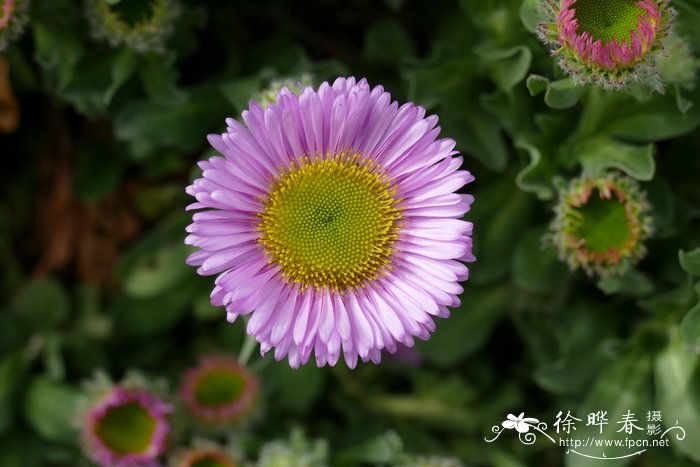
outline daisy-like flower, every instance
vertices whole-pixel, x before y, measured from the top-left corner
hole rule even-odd
[[[539,37],[551,47],[552,54],[559,58],[559,64],[578,83],[592,82],[608,88],[619,89],[632,82],[638,82],[660,91],[664,89],[654,66],[655,58],[663,48],[662,42],[668,34],[675,13],[669,6],[669,0],[545,0],[546,20],[539,27]]]
[[[583,177],[572,180],[569,185],[560,192],[555,218],[550,228],[553,242],[559,252],[560,258],[568,263],[572,269],[582,268],[590,275],[596,273],[600,275],[621,274],[643,257],[646,251],[643,242],[653,231],[650,207],[643,192],[636,181],[628,177],[616,174],[609,174],[597,177]]]
[[[28,20],[27,12],[29,8],[29,0],[0,0],[0,51],[4,50],[10,41],[17,39],[22,32]]]
[[[152,465],[165,450],[167,438],[171,430],[169,417],[173,410],[172,406],[146,389],[119,385],[111,388],[89,407],[82,420],[82,428],[83,442],[88,456],[96,463],[103,467],[120,466],[118,467]]]
[[[348,365],[353,368],[358,360],[379,362],[382,348],[395,353],[398,341],[412,347],[415,337],[426,339],[435,328],[433,318],[449,316],[448,307],[458,305],[462,287],[457,283],[468,278],[468,269],[461,261],[472,261],[471,223],[462,220],[474,197],[454,192],[474,179],[470,173],[459,169],[463,159],[454,156],[455,141],[438,138],[437,116],[426,117],[424,109],[409,103],[399,106],[381,86],[371,89],[365,80],[339,78],[331,85],[323,83],[317,91],[308,87],[299,95],[284,89],[265,110],[253,100],[242,116],[245,125],[228,118],[228,132],[208,137],[211,144],[224,155],[199,163],[204,172],[186,191],[198,200],[187,209],[206,209],[194,215],[186,242],[201,248],[187,259],[202,275],[218,275],[211,297],[213,305],[226,307],[228,321],[250,314],[246,331],[260,343],[262,354],[273,348],[276,360],[288,357],[292,368],[307,362],[314,351],[317,365],[335,364],[342,350]]]
[[[148,0],[141,2],[110,2],[103,0],[86,0],[86,14],[91,27],[92,36],[96,39],[106,41],[113,47],[118,47],[124,45],[138,52],[145,52],[149,51],[162,52],[165,48],[165,43],[174,31],[174,23],[180,12],[180,6],[177,0]]]
[[[253,407],[259,395],[260,387],[258,379],[233,358],[220,356],[201,357],[198,367],[189,369],[185,374],[179,392],[181,397],[190,413],[198,420],[207,424],[216,426],[223,425],[239,421],[247,415]]]

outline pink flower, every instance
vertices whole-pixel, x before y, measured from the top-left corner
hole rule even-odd
[[[167,438],[171,430],[169,417],[173,410],[172,406],[144,389],[114,386],[91,406],[85,414],[83,422],[83,439],[88,456],[96,463],[104,467],[151,466],[165,450]]]
[[[637,263],[647,252],[643,242],[653,234],[653,225],[650,206],[646,198],[646,194],[634,179],[614,173],[582,177],[571,180],[568,186],[560,190],[558,203],[555,209],[556,216],[550,227],[551,232],[550,237],[562,260],[566,261],[572,270],[580,268],[590,275],[597,274],[601,276],[623,274],[632,265]]]
[[[180,396],[188,410],[199,420],[209,425],[224,425],[241,420],[251,411],[259,395],[260,387],[258,379],[233,358],[220,356],[208,356],[201,358],[198,366],[190,369],[186,372],[179,390]]]
[[[463,289],[458,283],[467,279],[469,272],[463,261],[472,261],[472,223],[462,220],[474,197],[455,192],[475,178],[461,169],[462,159],[454,156],[455,141],[438,138],[437,116],[426,117],[424,109],[411,103],[399,106],[380,85],[372,89],[364,79],[338,78],[333,84],[323,83],[317,91],[307,86],[299,96],[284,88],[266,109],[253,101],[242,115],[245,125],[227,118],[228,132],[208,137],[212,145],[223,155],[199,163],[204,173],[186,191],[197,200],[187,208],[205,210],[194,215],[186,242],[201,249],[187,259],[203,275],[217,275],[211,298],[213,306],[225,306],[229,322],[248,314],[247,332],[260,343],[262,354],[274,348],[275,359],[288,358],[292,368],[307,362],[313,351],[318,366],[335,364],[342,352],[349,367],[355,367],[357,360],[379,362],[382,350],[396,351],[398,342],[413,347],[415,337],[426,340],[435,328],[434,317],[448,317],[450,307],[457,306]]]
[[[622,88],[628,81],[644,83],[660,91],[661,85],[657,72],[654,67],[654,55],[663,48],[662,41],[667,35],[674,15],[673,10],[668,6],[669,0],[641,0],[634,2],[623,0],[547,0],[549,18],[540,25],[539,37],[551,46],[552,55],[559,57],[560,66],[578,82],[593,82],[611,88]]]

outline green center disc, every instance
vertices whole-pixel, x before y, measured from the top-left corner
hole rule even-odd
[[[628,219],[625,207],[614,195],[609,199],[601,198],[598,190],[594,190],[591,194],[588,202],[576,211],[581,215],[574,234],[576,237],[584,240],[586,250],[596,253],[604,253],[614,249],[623,248],[631,239]]]
[[[396,238],[397,221],[401,216],[396,206],[395,192],[389,185],[381,170],[372,162],[353,155],[340,154],[333,158],[321,160],[302,160],[280,176],[266,201],[260,227],[263,234],[260,241],[274,262],[280,265],[283,273],[288,279],[301,284],[302,288],[311,286],[341,290],[359,286],[366,280],[375,278],[388,263],[392,245]]]
[[[126,404],[110,409],[98,423],[96,431],[97,435],[108,448],[120,455],[143,452],[150,446],[155,429],[156,422],[145,407],[136,402]]]
[[[216,369],[208,372],[203,375],[198,382],[195,388],[195,399],[201,406],[212,407],[226,405],[236,400],[242,392],[245,386],[245,380],[243,376],[235,372],[226,370]]]
[[[575,16],[578,23],[578,33],[586,32],[595,40],[600,39],[604,44],[615,38],[619,43],[625,42],[629,43],[631,37],[630,32],[637,29],[639,17],[646,12],[637,5],[638,0],[577,0],[572,7],[576,11]]]

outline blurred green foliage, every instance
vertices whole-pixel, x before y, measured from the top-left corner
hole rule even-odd
[[[542,441],[526,447],[508,433],[492,444],[483,441],[508,413],[525,413],[551,424],[559,410],[584,416],[588,411],[608,410],[611,422],[627,411],[663,410],[666,428],[677,422],[686,429],[686,440],[604,465],[685,466],[700,461],[700,189],[700,88],[669,87],[663,96],[640,89],[621,94],[575,85],[559,71],[533,33],[538,23],[537,0],[392,0],[224,2],[185,0],[163,51],[143,52],[92,40],[82,2],[75,0],[35,1],[24,37],[3,52],[10,66],[10,84],[21,104],[22,120],[18,130],[0,137],[3,160],[0,211],[0,353],[0,466],[85,465],[76,438],[73,403],[83,380],[102,367],[117,378],[130,368],[168,380],[175,388],[182,372],[204,352],[239,352],[244,342],[244,325],[225,323],[224,312],[207,303],[212,282],[185,265],[186,185],[198,173],[195,161],[214,155],[204,136],[224,130],[224,117],[236,117],[272,80],[310,73],[317,82],[347,74],[367,77],[371,84],[383,84],[398,101],[411,100],[438,114],[444,135],[455,139],[477,181],[467,188],[477,199],[467,218],[475,223],[475,262],[461,304],[409,358],[385,357],[381,366],[289,369],[286,363],[254,356],[249,364],[261,377],[264,391],[262,415],[241,441],[245,454],[254,459],[264,441],[286,437],[291,427],[302,426],[309,437],[327,439],[334,465],[396,464],[404,453],[450,455],[476,466],[599,465]],[[553,215],[558,180],[614,168],[642,182],[653,206],[656,230],[643,263],[623,276],[596,280],[568,270],[541,240]],[[700,0],[674,0],[678,15],[677,33],[700,52]]]

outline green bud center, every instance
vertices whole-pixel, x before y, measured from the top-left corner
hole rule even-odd
[[[615,38],[620,43],[625,42],[629,43],[631,38],[630,33],[637,29],[638,18],[646,12],[637,5],[637,0],[577,0],[572,7],[576,12],[575,17],[578,23],[578,33],[586,32],[595,40],[601,40],[604,44]]]
[[[236,372],[222,369],[214,369],[203,375],[196,386],[195,391],[195,398],[200,405],[210,407],[214,407],[228,404],[234,401],[239,397],[243,390],[245,385],[245,380],[243,376]]]
[[[585,248],[589,251],[597,253],[604,253],[614,249],[623,248],[629,241],[631,237],[628,218],[624,204],[614,195],[609,198],[602,198],[597,188],[591,194],[586,204],[580,207],[577,211],[580,216],[575,231],[575,236],[585,241]]]
[[[98,423],[96,431],[97,435],[108,448],[121,455],[144,452],[150,446],[155,429],[156,422],[147,409],[137,402],[132,402],[127,404],[110,409]]]

